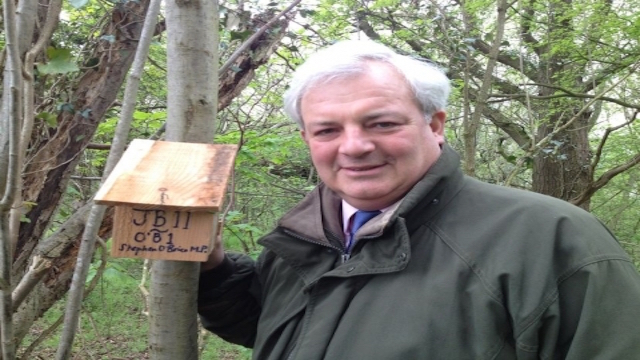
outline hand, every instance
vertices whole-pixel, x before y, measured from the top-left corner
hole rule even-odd
[[[200,273],[206,271],[213,269],[218,266],[223,262],[225,255],[223,246],[222,237],[223,222],[219,221],[217,225],[216,233],[214,241],[214,247],[208,257],[207,261],[201,263]]]

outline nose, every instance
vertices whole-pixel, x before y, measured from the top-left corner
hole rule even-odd
[[[371,138],[360,127],[353,127],[345,130],[342,137],[339,150],[341,154],[352,157],[360,157],[369,153],[375,149],[375,145]]]

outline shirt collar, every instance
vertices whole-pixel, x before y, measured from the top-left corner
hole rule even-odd
[[[351,218],[359,209],[354,207],[343,199],[342,200],[342,216],[343,232],[345,236],[345,240],[348,236],[349,232],[349,227]],[[392,208],[399,202],[402,200],[402,199],[388,207],[379,210],[383,213]]]

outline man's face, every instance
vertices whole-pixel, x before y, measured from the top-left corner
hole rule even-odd
[[[311,87],[301,99],[301,112],[304,124],[302,135],[309,148],[313,162],[323,182],[350,204],[361,210],[381,209],[391,205],[404,196],[438,158],[441,151],[440,146],[444,141],[444,131],[445,112],[434,113],[431,124],[427,123],[408,85],[397,71],[387,64],[371,62],[367,73],[343,79],[337,79]]]

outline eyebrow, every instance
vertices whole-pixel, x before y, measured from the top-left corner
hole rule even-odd
[[[389,110],[381,110],[377,111],[374,111],[370,113],[361,118],[365,121],[375,120],[376,119],[387,116],[391,116],[395,118],[403,119],[407,116],[403,116],[401,112],[397,111]]]
[[[375,110],[367,114],[366,114],[358,119],[361,122],[366,122],[378,119],[379,118],[387,116],[392,116],[398,119],[406,119],[406,116],[402,115],[402,112],[398,111],[390,110]],[[312,121],[306,125],[307,128],[312,127],[320,127],[340,125],[340,122],[335,120],[318,120]]]
[[[315,126],[319,127],[328,126],[333,126],[337,124],[338,123],[337,121],[329,120],[321,120],[319,121],[312,121],[308,124],[305,125],[308,127]]]

